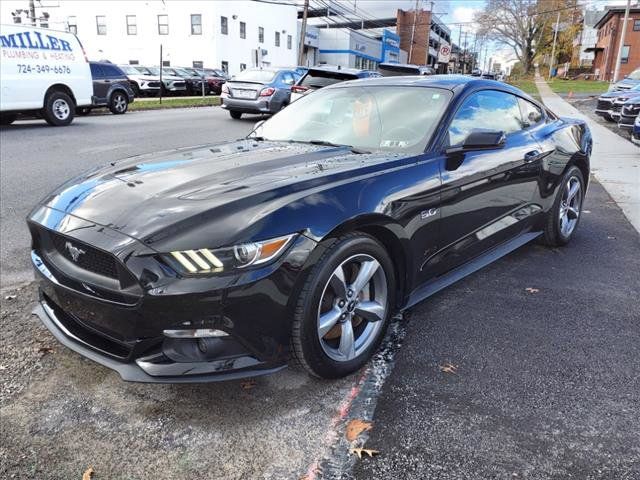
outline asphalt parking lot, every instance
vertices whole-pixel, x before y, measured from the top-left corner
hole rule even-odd
[[[143,385],[122,382],[118,375],[63,348],[29,313],[36,299],[35,287],[27,281],[30,277],[27,258],[28,246],[24,218],[33,204],[57,184],[84,169],[133,154],[244,136],[259,117],[236,122],[217,107],[84,118],[62,132],[34,122],[0,130],[2,193],[2,313],[0,321],[0,399],[2,430],[0,445],[0,478],[80,479],[87,466],[95,469],[94,479],[214,479],[417,478],[465,479],[504,478],[573,478],[640,479],[640,354],[640,310],[637,306],[640,278],[640,237],[597,182],[589,190],[581,225],[570,247],[553,250],[532,243],[415,307],[397,329],[403,333],[392,339],[394,355],[386,351],[366,371],[335,382],[315,380],[292,368],[254,381],[196,385]],[[349,456],[344,429],[350,419],[370,420],[373,414],[373,430],[353,443],[381,451],[375,458]]]

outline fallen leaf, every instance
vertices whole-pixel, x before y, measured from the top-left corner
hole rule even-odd
[[[534,294],[539,292],[539,289],[530,287],[525,288],[525,290],[529,293]]]
[[[90,467],[83,473],[82,480],[91,480],[94,473],[94,469],[91,467]]]
[[[591,211],[589,210],[582,210],[583,213],[591,213]],[[515,475],[517,475],[516,473]]]
[[[607,239],[615,239],[618,237],[614,236],[607,236]]]
[[[7,368],[7,366],[5,365],[0,365],[0,370],[6,370]]]
[[[356,439],[362,432],[371,430],[373,427],[371,422],[355,419],[350,421],[347,425],[346,430],[346,437],[348,441],[352,441]]]
[[[379,454],[380,452],[376,450],[361,448],[350,448],[348,453],[352,454],[357,455],[359,459],[362,459],[362,454],[368,455],[372,457]]]
[[[7,295],[6,297],[5,295],[5,300],[12,300],[16,298],[18,296],[14,295]]]
[[[53,353],[54,351],[53,347],[47,346],[42,346],[38,349],[38,353],[42,353],[45,354],[49,353]]]
[[[249,390],[254,388],[256,386],[256,382],[253,380],[248,380],[240,383],[241,388],[245,390]]]
[[[457,374],[457,372],[458,366],[450,363],[445,364],[439,367],[441,371],[442,372],[452,374]]]

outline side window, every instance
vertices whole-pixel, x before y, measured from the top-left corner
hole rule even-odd
[[[100,78],[104,77],[103,71],[100,65],[94,64],[90,64],[90,66],[92,77],[96,78]]]
[[[466,99],[456,113],[449,127],[449,146],[461,145],[470,133],[474,130],[486,130],[503,131],[506,135],[523,129],[522,118],[519,105],[516,97],[508,93],[492,90],[484,90],[473,94]]]
[[[288,85],[292,85],[294,84],[294,80],[293,75],[289,72],[284,72],[282,76],[282,82]]]
[[[542,120],[543,116],[542,110],[538,107],[530,102],[519,97],[518,100],[522,114],[523,122],[525,127],[529,127],[538,123]]]
[[[105,76],[110,77],[119,77],[124,75],[116,68],[112,66],[104,65],[106,66],[102,66],[103,71]]]

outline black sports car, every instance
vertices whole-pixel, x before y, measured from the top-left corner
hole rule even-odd
[[[200,382],[264,374],[283,368],[292,356],[313,375],[330,378],[343,376],[361,367],[377,348],[393,313],[407,308],[535,238],[555,247],[569,242],[577,227],[589,178],[590,132],[583,121],[560,118],[516,88],[494,81],[458,76],[371,78],[340,83],[300,99],[261,125],[246,139],[140,156],[111,164],[68,181],[36,207],[27,219],[33,240],[32,258],[41,286],[40,303],[35,312],[59,340],[73,350],[119,372],[124,380],[151,382]]]

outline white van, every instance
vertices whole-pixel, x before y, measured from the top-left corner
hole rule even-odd
[[[93,86],[90,67],[81,43],[75,35],[71,33],[33,27],[20,24],[0,25],[0,124],[7,125],[13,122],[19,113],[35,114],[45,119],[50,125],[61,126],[70,124],[74,117],[76,107],[92,105]]]

